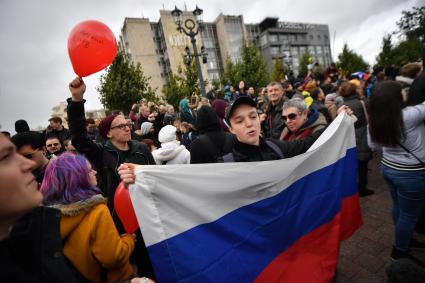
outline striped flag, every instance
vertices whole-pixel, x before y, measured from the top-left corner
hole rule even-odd
[[[273,161],[237,163],[154,166],[138,166],[136,170],[136,184],[130,187],[131,199],[159,282],[331,282],[335,273],[340,241],[350,237],[362,223],[356,180],[357,164],[353,123],[349,117],[344,114],[338,116],[307,153],[288,159]]]

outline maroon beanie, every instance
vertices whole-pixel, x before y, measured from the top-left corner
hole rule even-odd
[[[107,135],[110,129],[112,122],[118,114],[111,114],[113,115],[109,115],[102,119],[99,125],[99,133],[102,138],[107,139],[108,139]]]

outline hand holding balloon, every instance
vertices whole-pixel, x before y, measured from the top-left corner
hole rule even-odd
[[[89,20],[80,23],[73,28],[68,38],[68,53],[75,73],[80,77],[88,76],[97,72],[105,68],[112,63],[116,55],[117,49],[117,43],[114,35],[108,26],[98,21],[93,20]]]
[[[78,77],[76,77],[69,85],[69,89],[72,95],[72,101],[76,102],[81,101],[83,100],[83,96],[86,89],[86,86],[82,78]]]
[[[123,225],[126,232],[131,234],[135,232],[139,227],[135,213],[131,201],[128,189],[125,188],[122,181],[118,186],[115,192],[114,199],[114,208],[120,220]]]
[[[135,168],[135,164],[129,163],[124,163],[120,165],[118,169],[118,173],[122,182],[124,183],[125,188],[128,188],[129,183],[130,184],[134,184],[135,180],[135,176],[134,172]]]

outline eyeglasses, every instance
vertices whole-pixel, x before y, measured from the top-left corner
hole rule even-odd
[[[286,116],[284,114],[282,117],[285,122],[288,120],[295,120],[297,117],[299,113],[291,113]]]
[[[29,153],[22,154],[22,156],[28,159],[32,159],[34,155],[34,153],[38,151],[38,149],[34,150],[33,152]]]
[[[132,123],[127,123],[125,124],[120,124],[116,126],[110,128],[110,130],[117,128],[121,129],[122,130],[123,130],[127,127],[131,129],[132,125]]]
[[[59,146],[59,143],[54,143],[50,144],[47,144],[46,147],[52,147],[55,146],[53,147]]]

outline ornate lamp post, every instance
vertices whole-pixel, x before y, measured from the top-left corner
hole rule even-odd
[[[199,59],[201,55],[203,58],[203,62],[206,63],[206,58],[207,54],[203,51],[205,50],[202,46],[200,55],[198,51],[196,45],[196,35],[201,31],[202,27],[202,16],[203,10],[196,6],[196,8],[193,12],[193,14],[196,18],[196,23],[191,19],[186,19],[183,24],[182,14],[184,13],[175,6],[175,9],[171,13],[177,26],[177,30],[181,33],[183,33],[190,37],[193,49],[193,54],[190,54],[190,51],[188,47],[185,48],[187,61],[190,63],[191,58],[195,58],[196,62],[199,81],[200,85],[201,95],[206,98],[206,94],[205,87],[202,72],[201,65]]]

